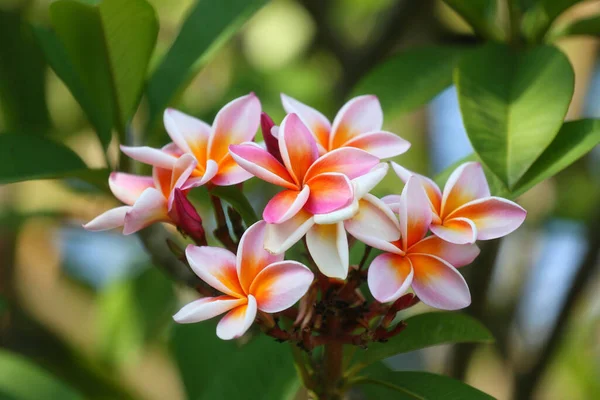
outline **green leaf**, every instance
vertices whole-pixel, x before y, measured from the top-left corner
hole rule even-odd
[[[61,43],[86,92],[93,93],[97,107],[105,107],[106,116],[112,111],[112,122],[123,137],[128,122],[137,108],[142,92],[148,65],[158,35],[158,23],[153,7],[144,0],[104,0],[98,3],[87,4],[74,0],[58,0],[50,5],[50,15],[52,24]]]
[[[174,355],[182,377],[188,399],[201,400],[252,400],[256,399],[271,400],[294,399],[291,395],[298,386],[293,359],[287,345],[283,343],[276,343],[273,339],[262,334],[258,337],[250,339],[248,343],[242,344],[238,341],[224,341],[217,338],[215,322],[207,321],[196,324],[175,326],[171,343]]]
[[[14,400],[29,400],[50,399],[73,400],[83,400],[83,397],[73,389],[61,382],[44,370],[20,356],[7,351],[0,349],[0,398]]]
[[[378,400],[389,399],[402,400],[406,399],[433,400],[441,399],[448,400],[493,400],[493,397],[460,381],[448,377],[427,372],[415,371],[392,371],[380,362],[365,370],[367,377],[358,380],[359,386],[365,390],[369,399]]]
[[[444,2],[462,17],[472,27],[476,34],[488,39],[500,41],[503,37],[503,34],[496,24],[497,0],[444,0]]]
[[[69,148],[48,138],[29,135],[4,134],[0,136],[0,184],[37,179],[49,179],[62,177],[87,168],[84,162]]]
[[[106,95],[106,103],[102,102],[102,95],[98,96],[95,92],[87,91],[90,89],[82,79],[75,66],[69,58],[66,50],[54,32],[45,28],[35,27],[34,32],[48,62],[58,77],[63,81],[79,104],[93,126],[104,149],[108,147],[112,137],[112,122],[113,118],[112,109],[110,103],[110,96]]]
[[[374,343],[365,351],[361,353],[357,352],[357,364],[362,367],[395,355],[441,344],[450,343],[472,342],[489,343],[494,341],[493,336],[480,322],[473,318],[464,314],[451,312],[432,312],[414,316],[405,320],[407,327],[402,332],[385,343]]]
[[[593,36],[597,37],[600,36],[600,16],[596,16],[584,19],[580,19],[552,30],[547,34],[547,42],[553,42],[562,37],[582,35],[587,36]]]
[[[8,310],[9,306],[9,304],[5,297],[0,296],[0,317],[3,315],[6,310]]]
[[[510,188],[522,177],[558,133],[569,106],[574,89],[574,73],[566,56],[556,48],[549,46],[540,46],[524,52],[517,52],[506,46],[490,44],[462,56],[455,73],[455,80],[464,125],[472,145],[482,162]]]
[[[584,0],[539,0],[525,12],[522,18],[522,30],[525,36],[533,43],[539,43],[542,39],[556,18],[572,6]]]
[[[554,140],[527,172],[517,183],[514,190],[513,196],[517,196],[523,193],[538,183],[546,179],[555,175],[589,152],[600,143],[600,120],[586,119],[582,120],[566,122],[562,127]]]
[[[24,132],[34,134],[44,134],[50,129],[50,123],[46,100],[45,82],[46,78],[46,65],[43,55],[35,42],[31,28],[25,21],[21,11],[6,11],[0,8],[0,62],[0,110],[3,116],[5,129],[16,132]]]
[[[148,83],[147,92],[150,110],[149,126],[152,126],[157,116],[161,114],[163,110],[182,87],[212,56],[242,25],[255,12],[266,3],[266,0],[222,0],[218,1],[198,0],[184,22],[176,39],[162,61],[153,74]]]
[[[370,71],[358,84],[353,92],[354,96],[362,94],[372,94],[377,95],[385,111],[405,113],[425,104],[443,90],[452,84],[452,72],[458,60],[464,49],[453,47],[430,46],[408,50],[392,57]]]
[[[210,190],[211,194],[216,196],[227,202],[240,214],[247,226],[249,226],[259,220],[255,212],[242,190],[234,186],[217,186]]]
[[[99,337],[98,347],[99,353],[104,360],[113,363],[123,363],[127,361],[134,361],[145,344],[158,336],[171,320],[171,316],[175,305],[175,296],[172,284],[162,272],[155,268],[148,268],[133,278],[115,282],[106,288],[99,297]]]

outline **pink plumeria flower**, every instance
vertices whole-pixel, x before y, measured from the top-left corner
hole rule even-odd
[[[379,163],[379,159],[366,151],[350,147],[340,148],[319,157],[316,142],[308,129],[296,114],[289,114],[284,119],[278,132],[278,142],[283,164],[267,151],[254,143],[230,146],[230,152],[238,164],[254,175],[266,181],[286,188],[270,200],[263,213],[263,218],[269,225],[265,247],[273,253],[284,252],[308,232],[307,241],[310,249],[310,243],[319,242],[321,246],[312,246],[311,254],[322,272],[328,276],[345,278],[348,267],[347,259],[339,259],[337,250],[347,246],[343,225],[337,222],[342,214],[352,213],[352,206],[356,198],[355,189],[357,182],[368,181],[360,184],[361,187],[368,186],[375,174],[378,180],[380,173],[369,174]],[[322,223],[327,225],[315,226],[315,223]],[[331,257],[337,257],[334,263]]]
[[[190,245],[186,248],[186,256],[193,271],[204,281],[215,289],[223,293],[221,296],[204,298],[192,302],[183,307],[173,318],[177,323],[194,323],[206,320],[227,312],[217,325],[217,336],[225,341],[242,336],[249,328],[257,316],[257,312],[274,313],[282,311],[294,305],[308,290],[314,278],[313,273],[304,265],[295,261],[284,261],[284,256],[271,254],[264,250],[263,245],[265,229],[265,221],[260,221],[251,226],[244,234],[241,239],[237,256],[225,249],[205,246],[201,247]]]
[[[209,183],[219,186],[233,185],[249,179],[252,175],[237,165],[228,152],[229,145],[250,141],[254,138],[259,125],[261,110],[260,100],[252,93],[229,102],[221,109],[216,116],[212,127],[200,120],[173,109],[167,109],[164,114],[164,124],[167,131],[179,151],[170,151],[166,149],[155,149],[147,146],[139,147],[133,147],[121,146],[122,151],[134,159],[147,164],[166,169],[172,169],[175,162],[180,155],[186,153],[192,154],[198,162],[184,189],[200,186]]]
[[[383,113],[378,98],[372,95],[367,95],[356,97],[347,102],[339,111],[332,124],[322,113],[284,94],[281,94],[282,104],[287,113],[294,113],[298,115],[309,129],[316,140],[319,154],[323,154],[342,147],[353,147],[365,150],[381,159],[396,156],[405,152],[409,149],[410,143],[393,133],[382,130],[383,120]]]
[[[192,155],[186,154],[176,160],[171,170],[154,167],[152,177],[116,172],[111,173],[109,180],[110,188],[115,197],[127,205],[109,210],[84,225],[85,229],[92,231],[103,231],[123,226],[123,234],[128,235],[136,232],[156,222],[171,222],[169,215],[173,207],[175,189],[181,189],[185,184],[196,166],[196,161]]]
[[[360,201],[364,203],[357,215],[345,223],[347,231],[358,239],[371,246],[386,251],[374,259],[368,270],[368,286],[375,299],[383,303],[394,301],[403,295],[411,287],[419,298],[426,304],[439,309],[453,310],[467,307],[471,301],[468,287],[464,279],[456,268],[471,263],[480,252],[475,244],[457,244],[449,243],[435,236],[426,237],[432,216],[426,194],[417,178],[410,178],[400,195],[398,208],[399,220],[384,202],[370,195]]]
[[[461,165],[450,175],[442,193],[439,188],[431,179],[414,173],[393,162],[392,167],[399,177],[406,183],[411,176],[415,175],[426,191],[433,215],[432,222],[430,229],[435,235],[449,242],[460,244],[473,243],[477,240],[486,240],[498,238],[507,235],[515,230],[524,222],[527,212],[518,204],[503,198],[492,196],[481,164],[476,162],[468,162]],[[397,196],[388,196],[383,200],[394,208],[397,201]]]

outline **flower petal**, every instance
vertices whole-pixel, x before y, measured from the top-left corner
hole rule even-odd
[[[346,142],[343,146],[360,148],[372,154],[381,159],[393,157],[405,153],[410,148],[411,144],[406,140],[393,133],[385,131],[377,131],[371,132],[363,133]]]
[[[214,160],[207,160],[204,174],[201,176],[190,178],[181,186],[181,189],[184,190],[190,189],[196,187],[200,187],[213,180],[219,171],[219,168],[217,164]],[[214,180],[213,183],[218,184]]]
[[[111,172],[109,179],[109,187],[117,199],[128,205],[133,205],[134,203],[140,196],[144,190],[150,187],[154,187],[154,182],[152,177],[135,175],[131,174],[116,172]]]
[[[245,143],[240,145],[234,145],[230,146],[230,153],[233,158],[242,168],[259,178],[270,183],[290,189],[297,189],[298,187],[284,166],[280,163],[268,152],[255,143]]]
[[[171,176],[170,187],[171,191],[175,188],[181,188],[188,179],[195,168],[197,164],[197,161],[193,155],[189,153],[186,153],[179,158],[174,165],[172,171]]]
[[[230,153],[223,158],[218,165],[218,170],[214,177],[209,181],[218,186],[231,186],[245,181],[252,178],[252,174],[241,167],[233,158]]]
[[[410,254],[409,257],[412,263],[414,271],[414,276],[412,286],[415,293],[423,303],[435,308],[447,310],[455,310],[467,307],[471,302],[470,292],[466,282],[460,273],[451,265],[440,258],[434,256],[421,254]]]
[[[232,310],[221,319],[217,326],[217,336],[223,340],[229,340],[240,337],[248,330],[256,318],[257,310],[257,304],[255,298],[251,294],[248,298],[248,303],[237,307]]]
[[[111,209],[96,217],[89,222],[83,225],[83,228],[90,231],[101,231],[110,230],[124,225],[125,215],[131,210],[132,206],[122,206]]]
[[[448,242],[436,236],[430,236],[418,242],[408,249],[407,253],[422,253],[436,256],[446,261],[455,267],[461,267],[471,263],[480,253],[480,249],[474,244],[456,244]]]
[[[400,198],[401,200],[401,196],[392,194],[393,195],[387,195],[380,199],[394,212],[396,213],[400,210],[399,209],[401,203]]]
[[[369,289],[376,300],[382,303],[394,301],[403,295],[407,291],[411,284],[413,279],[413,268],[408,257],[401,256],[396,254],[385,253],[376,257],[372,262],[368,270],[368,275],[367,279]]]
[[[335,172],[345,174],[350,179],[355,179],[368,173],[380,162],[378,158],[363,150],[350,147],[347,147],[331,151],[316,160],[306,173],[305,181],[324,173]]]
[[[306,173],[309,168],[318,157],[318,151],[315,140],[307,127],[296,114],[288,114],[284,119],[281,124],[279,132],[279,147],[281,156],[287,169],[296,183],[300,184],[304,181]]]
[[[241,297],[245,296],[238,278],[236,266],[236,256],[228,250],[215,247],[188,245],[185,252],[186,256],[191,268],[198,277],[217,290],[234,297]]]
[[[263,212],[263,217],[266,222],[274,224],[278,224],[287,221],[299,212],[306,204],[311,192],[309,186],[305,186],[301,191],[295,190],[285,190],[275,195],[267,204]]]
[[[304,236],[314,223],[314,219],[311,214],[301,209],[295,216],[284,222],[279,224],[267,224],[264,245],[265,249],[271,253],[275,254],[279,254],[284,252],[290,248]]]
[[[443,224],[431,224],[430,229],[433,234],[448,242],[458,244],[463,244],[474,243],[477,239],[477,229],[474,223],[470,220],[466,218],[453,218],[444,221]]]
[[[441,205],[442,193],[436,183],[428,177],[418,174],[407,169],[392,161],[391,163],[394,171],[405,184],[411,176],[417,176],[423,186],[431,204],[433,212],[436,214],[440,214]]]
[[[215,118],[213,126],[213,131],[209,139],[207,157],[214,160],[219,164],[224,157],[228,154],[230,144],[238,144],[252,140],[256,133],[260,122],[261,104],[257,97],[252,92],[251,94],[238,98],[230,102],[221,109]]]
[[[204,321],[214,317],[246,303],[246,298],[236,298],[229,296],[220,296],[216,297],[207,297],[198,299],[189,303],[180,309],[172,318],[178,323],[194,323]]]
[[[159,149],[152,148],[147,146],[131,147],[121,145],[120,147],[121,151],[131,158],[140,162],[150,165],[166,169],[171,169],[177,159],[177,157]]]
[[[442,199],[442,203],[440,216],[443,220],[453,211],[457,208],[473,200],[491,196],[488,185],[481,163],[476,162],[468,162],[461,165],[452,172],[445,185]]]
[[[154,188],[149,188],[144,191],[125,216],[123,234],[128,235],[136,232],[154,223],[158,222],[169,221],[167,210],[167,200],[161,192]]]
[[[349,263],[349,251],[347,237],[343,222],[336,223],[338,224],[322,225],[313,225],[308,231],[306,237],[306,242],[309,252],[320,271],[325,275],[332,278],[346,279],[348,273]]]
[[[329,134],[331,129],[331,125],[328,119],[321,113],[315,109],[304,104],[284,94],[281,94],[281,100],[285,111],[289,114],[294,113],[298,115],[302,121],[310,130],[316,139],[320,149],[320,152],[323,153],[327,151],[329,143]]]
[[[315,214],[325,214],[342,208],[351,204],[354,197],[352,185],[350,181],[345,175],[338,173],[326,173],[315,176],[306,183],[305,188],[310,186],[310,195],[304,207],[306,211]]]
[[[363,197],[373,189],[386,176],[389,166],[387,163],[379,163],[374,167],[367,173],[363,175],[356,178],[352,179],[352,182],[354,189],[355,198],[359,199]]]
[[[269,265],[284,260],[284,254],[275,255],[268,252],[264,249],[264,239],[267,225],[265,221],[259,221],[247,229],[241,237],[238,247],[238,253],[236,259],[236,268],[240,283],[245,293],[249,293],[250,286],[255,279],[259,272]]]
[[[206,161],[208,141],[211,131],[211,126],[196,118],[174,109],[169,108],[164,111],[163,119],[164,125],[167,132],[175,144],[185,153],[189,152],[193,154],[200,165],[204,165]]]
[[[370,95],[364,95],[349,100],[339,111],[334,120],[331,131],[329,149],[335,149],[345,145],[345,143],[363,133],[381,130],[383,122],[383,114],[380,103],[376,96]]]
[[[482,240],[486,240],[498,238],[507,235],[517,229],[524,221],[527,213],[525,209],[513,202],[499,197],[488,197],[469,202],[455,210],[448,218],[462,217],[468,219],[474,223],[477,229],[477,239]]]
[[[268,313],[273,313],[282,311],[294,305],[308,290],[314,278],[314,274],[307,267],[300,263],[295,261],[282,261],[268,265],[258,274],[251,285],[249,293],[256,298],[258,309]]]
[[[401,236],[399,225],[396,217],[390,209],[380,200],[372,195],[369,194],[359,201],[359,212],[352,218],[345,222],[345,227],[348,232],[357,239],[368,245],[378,249],[398,254],[402,253],[396,246],[391,243],[397,241]]]
[[[314,214],[314,222],[321,225],[330,224],[334,224],[338,222],[342,222],[346,220],[351,218],[358,213],[359,209],[359,203],[355,195],[354,200],[347,206],[326,214]]]
[[[400,226],[402,237],[403,251],[407,249],[417,242],[424,238],[428,231],[432,218],[432,212],[425,192],[417,177],[411,177],[407,182],[402,192],[400,201],[399,214]]]
[[[263,112],[261,114],[261,129],[266,149],[277,161],[283,164],[283,160],[279,149],[279,145],[278,136],[275,136],[272,132],[275,125],[273,121],[267,113]]]

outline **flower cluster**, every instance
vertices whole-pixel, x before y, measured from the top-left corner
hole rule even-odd
[[[460,166],[450,176],[443,191],[430,179],[392,163],[392,168],[405,185],[401,193],[378,198],[369,192],[385,177],[390,165],[380,160],[405,153],[411,145],[398,135],[382,130],[383,114],[376,96],[360,96],[343,105],[332,124],[322,113],[283,94],[282,103],[287,114],[278,127],[264,112],[256,95],[250,94],[230,102],[217,114],[213,126],[175,110],[166,109],[163,122],[172,142],[160,149],[145,147],[121,147],[127,155],[154,168],[152,177],[113,172],[109,182],[113,194],[126,205],[107,211],[84,226],[90,230],[104,230],[123,226],[123,234],[131,234],[155,222],[170,222],[196,242],[185,250],[186,262],[205,284],[199,292],[205,296],[183,307],[173,318],[180,323],[198,322],[226,312],[216,331],[222,340],[242,336],[257,319],[268,334],[280,340],[293,340],[308,350],[329,338],[363,346],[370,340],[384,340],[401,330],[401,326],[387,330],[396,312],[415,303],[417,298],[430,306],[451,311],[470,305],[469,287],[457,269],[472,262],[480,252],[475,241],[499,238],[519,228],[527,212],[512,201],[491,196],[481,164],[471,161]],[[265,206],[261,220],[244,230],[239,219],[229,221],[240,242],[231,237],[220,201],[213,202],[222,235],[218,237],[227,249],[207,246],[201,218],[186,196],[191,189],[205,185],[209,189],[241,183],[253,176],[282,188]],[[308,254],[307,265],[284,259],[284,253],[303,238]],[[367,249],[359,265],[350,265],[349,249],[356,240],[363,242]],[[289,316],[295,328],[290,332],[278,327],[278,317]],[[369,303],[360,290],[364,280],[376,301]],[[365,270],[370,248],[382,250]],[[252,142],[260,124],[265,143]],[[406,293],[411,287],[416,297]]]

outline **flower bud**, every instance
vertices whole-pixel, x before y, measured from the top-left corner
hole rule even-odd
[[[184,193],[181,189],[177,188],[174,191],[174,197],[171,209],[169,211],[169,216],[173,222],[182,232],[190,237],[199,245],[207,245],[206,237],[201,218],[192,204],[186,197]]]
[[[275,125],[272,119],[265,112],[261,112],[261,127],[263,135],[264,140],[266,145],[267,151],[276,158],[279,162],[283,163],[279,148],[278,139],[272,134],[271,130]]]

